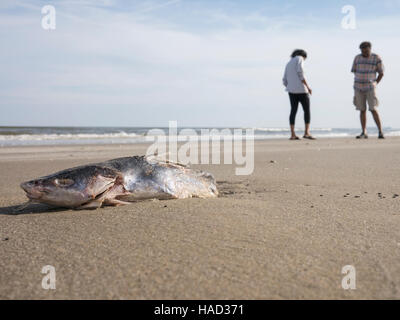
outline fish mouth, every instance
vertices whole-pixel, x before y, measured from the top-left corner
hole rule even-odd
[[[36,186],[31,182],[23,182],[25,183],[21,183],[20,187],[26,192],[26,195],[29,199],[34,200],[38,200],[42,198],[44,194],[48,194],[50,192],[49,191],[43,188]]]
[[[27,191],[26,196],[31,200],[40,200],[42,196],[43,195],[32,194],[28,192]]]
[[[33,192],[27,191],[25,189],[26,195],[30,200],[38,200],[42,198],[43,194],[37,192]]]

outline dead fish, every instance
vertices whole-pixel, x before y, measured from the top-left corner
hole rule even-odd
[[[115,159],[99,163],[89,164],[68,169],[43,177],[22,183],[21,188],[25,191],[30,202],[43,203],[54,206],[78,209],[95,209],[105,205],[116,206],[147,199],[181,199],[194,197],[203,198],[218,197],[218,192],[215,179],[212,174],[203,171],[191,169],[184,165],[160,160],[154,157],[142,156],[134,156]]]

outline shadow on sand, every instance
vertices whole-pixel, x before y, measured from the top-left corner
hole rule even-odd
[[[2,207],[0,207],[0,215],[11,215],[32,214],[36,214],[54,212],[65,211],[70,210],[65,208],[53,207],[43,204],[30,203],[26,205],[23,204],[14,206]]]

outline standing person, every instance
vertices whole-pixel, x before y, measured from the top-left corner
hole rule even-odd
[[[381,59],[377,54],[371,53],[371,48],[372,46],[370,42],[362,42],[360,45],[361,54],[357,55],[354,60],[351,72],[355,73],[354,90],[355,91],[353,103],[360,112],[360,117],[362,132],[359,136],[355,137],[358,139],[367,139],[368,137],[366,128],[367,116],[367,102],[379,131],[379,139],[384,139],[380,118],[377,108],[379,104],[376,94],[376,85],[380,83],[384,75],[384,67]],[[375,76],[378,72],[378,77]]]
[[[289,120],[290,122],[291,136],[290,140],[299,140],[299,138],[295,132],[295,120],[299,102],[301,103],[304,112],[305,130],[303,138],[314,140],[315,138],[309,133],[310,121],[310,102],[309,93],[311,96],[312,92],[304,76],[304,70],[303,65],[304,61],[307,57],[307,54],[304,50],[298,49],[291,54],[291,60],[287,63],[283,79],[283,83],[289,93],[291,107],[291,111]]]

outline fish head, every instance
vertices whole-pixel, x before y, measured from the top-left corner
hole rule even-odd
[[[74,208],[93,200],[110,190],[118,177],[118,173],[113,169],[96,166],[84,166],[66,170],[47,176],[21,183],[21,188],[25,191],[28,198],[33,202],[43,203],[57,206]]]

